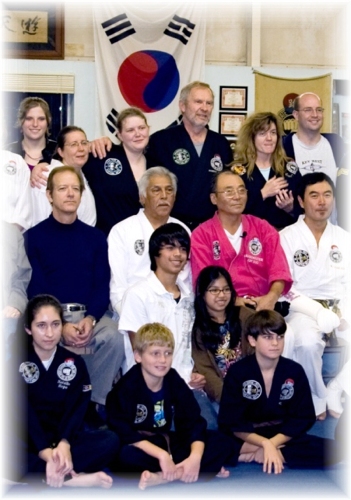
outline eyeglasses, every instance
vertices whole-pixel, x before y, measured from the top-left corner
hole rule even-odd
[[[208,288],[207,291],[212,294],[212,295],[217,296],[222,292],[225,296],[226,295],[231,293],[231,289],[229,287],[225,287],[221,289],[219,288]]]
[[[89,142],[88,140],[84,140],[79,142],[77,141],[73,142],[69,144],[66,144],[64,145],[70,148],[73,149],[79,148],[79,146],[85,147],[89,146]]]
[[[231,188],[226,188],[225,190],[221,191],[217,191],[216,194],[224,194],[225,197],[231,197],[235,195],[242,197],[246,195],[247,193],[247,189],[243,187],[241,187],[237,189]]]
[[[300,110],[298,110],[306,114],[310,114],[314,113],[319,114],[323,114],[324,110],[324,108],[320,107],[315,108],[309,107],[305,108],[304,108]]]

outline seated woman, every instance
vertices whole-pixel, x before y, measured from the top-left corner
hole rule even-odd
[[[108,489],[112,484],[112,478],[102,471],[115,457],[119,447],[119,440],[116,434],[108,430],[86,431],[83,426],[84,418],[90,399],[91,385],[88,373],[83,359],[59,345],[62,332],[63,316],[61,305],[52,295],[37,295],[29,301],[24,315],[25,329],[28,335],[28,347],[18,354],[20,362],[17,364],[18,392],[24,395],[26,415],[21,405],[17,410],[24,421],[23,443],[19,443],[25,451],[23,455],[25,461],[24,468],[26,472],[43,474],[47,485],[53,487],[69,486],[76,487],[100,486]]]
[[[89,142],[83,129],[76,126],[68,126],[61,129],[57,138],[57,155],[61,160],[52,159],[47,171],[43,174],[47,177],[51,170],[59,166],[65,165],[74,167],[77,172],[82,176],[85,188],[82,194],[82,198],[78,210],[78,218],[83,222],[90,225],[95,226],[96,220],[96,213],[95,200],[87,181],[83,175],[82,168],[88,160],[89,152]],[[41,185],[40,189],[36,188],[32,188],[33,217],[33,225],[37,224],[51,215],[51,206],[46,196],[46,186]]]
[[[287,158],[282,146],[282,130],[277,116],[269,112],[251,114],[243,124],[239,132],[235,148],[234,160],[231,167],[234,172],[242,176],[248,191],[248,199],[244,213],[254,215],[266,220],[278,230],[283,228],[295,222],[301,213],[301,209],[297,200],[297,190],[301,177],[297,164]]]
[[[214,403],[214,407],[218,410],[218,406],[221,396],[224,378],[230,365],[239,360],[247,350],[242,343],[242,322],[252,314],[251,310],[246,307],[234,306],[236,295],[230,276],[227,270],[219,266],[208,266],[201,271],[197,280],[195,294],[195,320],[192,333],[192,355],[196,370],[206,378],[205,391]]]

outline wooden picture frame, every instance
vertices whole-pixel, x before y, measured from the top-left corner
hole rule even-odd
[[[233,86],[220,86],[220,110],[245,111],[247,111],[248,91],[248,87],[246,86],[241,87]]]
[[[227,137],[236,138],[242,124],[246,118],[247,114],[231,113],[223,113],[219,112],[219,133]]]
[[[60,3],[22,3],[14,4],[11,2],[4,2],[2,11],[3,53],[4,57],[10,58],[33,59],[64,59],[64,6]]]

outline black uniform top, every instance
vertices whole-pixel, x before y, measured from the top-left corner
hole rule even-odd
[[[136,215],[141,207],[139,200],[138,188],[130,165],[124,149],[121,145],[113,145],[110,151],[104,159],[95,158],[90,153],[88,161],[83,168],[84,174],[94,195],[97,214],[97,219],[96,226],[108,235],[112,227],[119,222],[133,215]]]
[[[279,423],[279,432],[290,437],[297,437],[310,429],[315,421],[315,413],[310,389],[307,377],[301,365],[287,358],[280,357],[273,378],[272,385],[269,397],[266,395],[263,377],[255,355],[251,355],[242,359],[230,367],[224,381],[223,389],[218,419],[219,428],[230,435],[234,432],[260,433],[256,428],[258,424],[269,422]]]
[[[297,165],[293,162],[288,162],[285,168],[285,179],[288,183],[288,190],[291,190],[294,197],[294,207],[292,215],[286,212],[275,205],[276,197],[272,196],[263,200],[261,190],[267,182],[256,164],[250,178],[248,177],[246,172],[238,172],[242,177],[248,192],[248,198],[244,213],[256,216],[266,220],[278,230],[283,228],[296,222],[302,211],[297,199],[297,190],[302,177]],[[273,178],[277,174],[270,168],[269,179]]]
[[[57,142],[50,139],[46,139],[46,143],[45,147],[42,151],[42,159],[37,163],[46,163],[50,164],[56,150]],[[21,156],[24,158],[25,156],[25,152],[22,146],[22,140],[11,143],[7,145],[5,149]]]
[[[213,216],[216,208],[210,201],[210,185],[214,173],[220,171],[233,160],[233,154],[229,143],[225,137],[208,129],[205,141],[200,156],[199,156],[191,139],[183,124],[159,131],[151,135],[146,152],[148,167],[157,166],[165,167],[174,173],[178,179],[178,186],[175,204],[171,215],[179,219],[193,229],[192,221],[197,225]]]
[[[163,396],[164,426],[154,426],[154,408],[153,393],[148,388],[143,377],[140,363],[132,367],[117,383],[107,396],[106,403],[107,421],[109,425],[120,437],[122,444],[128,444],[140,441],[146,437],[138,431],[146,431],[164,434],[170,431],[174,418],[175,431],[179,436],[180,440],[191,443],[195,441],[205,441],[206,420],[201,416],[199,406],[191,390],[172,367],[163,379]]]
[[[25,391],[27,407],[29,447],[37,452],[56,444],[65,439],[70,442],[75,433],[80,430],[90,400],[91,392],[90,380],[85,363],[81,357],[58,345],[52,363],[47,371],[31,345],[24,361],[20,363],[18,371],[22,386],[25,384]]]

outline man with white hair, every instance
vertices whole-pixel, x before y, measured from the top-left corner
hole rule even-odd
[[[175,201],[177,189],[177,179],[175,175],[163,167],[154,167],[147,170],[138,182],[140,201],[143,206],[136,215],[130,217],[116,224],[111,230],[108,237],[108,252],[111,271],[110,294],[111,305],[116,312],[120,314],[123,295],[127,288],[149,274],[150,270],[150,260],[148,251],[149,239],[154,230],[163,225],[170,222],[175,222],[180,224],[190,233],[189,229],[181,221],[169,216]],[[179,278],[191,285],[190,266],[188,262]]]

